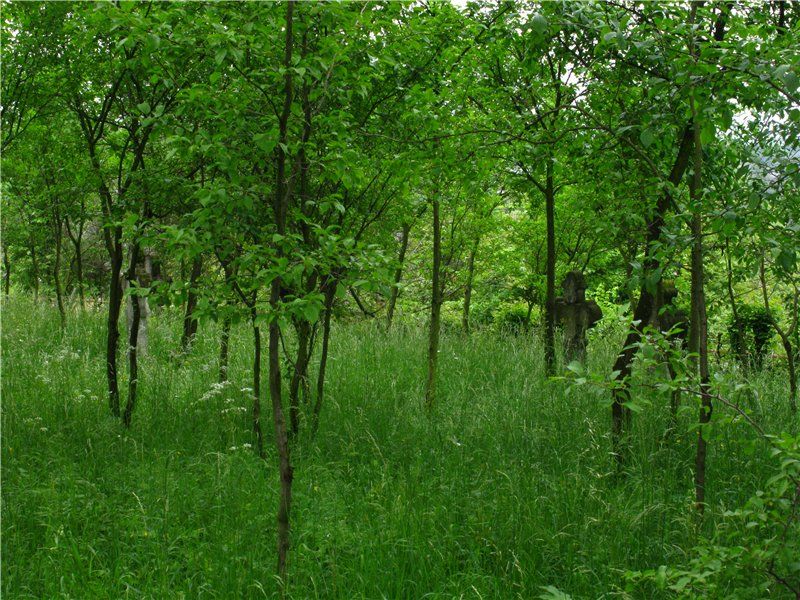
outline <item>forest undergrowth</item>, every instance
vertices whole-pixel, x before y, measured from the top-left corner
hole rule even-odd
[[[724,512],[741,506],[774,472],[768,449],[747,425],[735,423],[719,431],[710,444],[706,512],[700,523],[694,510],[693,468],[697,403],[685,397],[677,429],[670,434],[669,398],[665,393],[635,391],[647,407],[633,419],[631,461],[618,477],[610,445],[608,394],[544,376],[539,339],[533,334],[513,336],[491,330],[443,331],[440,359],[439,402],[431,416],[423,408],[426,335],[424,327],[398,322],[388,334],[378,323],[339,323],[334,325],[325,405],[316,439],[305,426],[292,446],[295,478],[288,598],[671,598],[651,582],[631,587],[625,573],[687,563],[698,543],[712,536]],[[277,598],[280,588],[274,572],[277,476],[271,441],[265,462],[251,448],[251,341],[246,324],[233,329],[229,384],[217,385],[218,326],[203,322],[190,354],[176,355],[181,316],[164,309],[151,317],[148,350],[141,362],[138,416],[128,431],[107,413],[103,360],[105,337],[103,310],[73,311],[62,335],[57,309],[13,296],[2,312],[2,596],[6,598]],[[781,431],[789,422],[784,377],[766,370],[750,380],[749,409],[767,431]],[[614,327],[594,331],[589,350],[589,372],[608,373],[622,336]]]

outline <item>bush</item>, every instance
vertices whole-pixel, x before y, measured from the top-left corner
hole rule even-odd
[[[728,331],[731,347],[738,361],[743,362],[744,367],[759,370],[763,367],[764,359],[769,349],[769,344],[773,336],[773,322],[771,314],[764,307],[748,305],[743,305],[737,308],[738,321],[731,316],[728,326]]]
[[[530,328],[531,324],[528,315],[527,307],[519,305],[513,305],[508,307],[504,310],[500,311],[495,320],[500,331],[516,334],[527,332]]]

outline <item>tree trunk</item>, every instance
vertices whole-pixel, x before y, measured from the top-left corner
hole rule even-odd
[[[201,254],[194,258],[191,269],[187,299],[183,324],[183,331],[181,339],[181,346],[182,352],[186,353],[189,349],[195,337],[198,323],[195,315],[195,311],[197,303],[197,295],[196,284],[201,274],[203,263]]]
[[[623,344],[623,348],[616,358],[612,371],[617,373],[615,380],[618,384],[613,392],[612,415],[612,440],[616,462],[621,467],[625,459],[624,435],[630,424],[631,414],[625,403],[630,401],[630,392],[627,385],[627,381],[631,374],[633,360],[637,351],[637,345],[641,339],[643,330],[648,323],[655,305],[655,298],[653,293],[644,282],[640,290],[640,296],[633,313],[632,326]],[[653,251],[653,246],[660,240],[665,214],[672,202],[672,197],[669,191],[665,191],[659,198],[653,215],[648,223],[645,250],[644,268],[646,273],[654,273],[660,266],[660,261]],[[692,150],[693,140],[691,124],[684,129],[677,155],[668,179],[671,186],[677,186],[685,173]]]
[[[429,331],[428,359],[427,364],[427,378],[425,394],[425,404],[429,413],[433,409],[436,397],[436,380],[441,319],[442,289],[440,281],[441,257],[441,238],[440,201],[438,197],[438,190],[434,191],[433,208],[433,257],[431,299],[431,307]]]
[[[469,254],[467,268],[467,279],[465,284],[463,308],[462,321],[462,328],[465,334],[469,334],[470,330],[470,311],[472,291],[474,275],[474,268],[475,260],[480,241],[480,237],[476,237]]]
[[[114,229],[111,262],[111,269],[109,285],[109,295],[107,329],[106,363],[107,367],[106,371],[110,410],[114,416],[120,417],[120,403],[117,370],[117,355],[119,336],[118,320],[120,316],[123,294],[121,277],[122,269],[122,229],[118,225]],[[138,336],[138,325],[136,329]]]
[[[59,312],[61,330],[63,332],[66,326],[66,312],[64,304],[60,273],[61,271],[62,247],[62,222],[56,200],[56,206],[54,209],[54,224],[55,246],[55,256],[53,268],[53,281],[56,295],[57,305]]]
[[[296,325],[296,329],[298,341],[298,349],[292,377],[290,384],[290,422],[292,434],[296,436],[299,432],[299,419],[300,413],[299,398],[299,394],[301,387],[308,376],[307,371],[309,359],[309,353],[310,323],[305,320],[301,320]]]
[[[288,555],[290,540],[290,518],[293,472],[290,457],[290,450],[282,402],[280,359],[280,322],[278,318],[272,318],[269,325],[269,380],[272,405],[275,443],[279,461],[280,490],[277,517],[277,574],[280,579],[285,593]],[[293,38],[293,21],[294,1],[290,0],[286,5],[284,58],[284,94],[282,111],[279,117],[279,134],[276,149],[276,182],[273,201],[273,211],[277,235],[283,237],[286,232],[286,222],[291,196],[291,183],[286,176],[287,146],[288,139],[287,132],[293,97],[292,62]],[[281,297],[281,278],[279,274],[271,282],[270,303],[273,314],[277,315],[280,311]],[[279,257],[284,253],[279,241],[277,251]]]
[[[323,323],[323,333],[319,368],[318,372],[316,390],[316,398],[312,416],[312,435],[315,435],[318,428],[319,421],[324,395],[324,387],[329,345],[331,326],[331,316],[337,287],[338,283],[335,278],[331,278],[325,285],[325,301]]]
[[[701,402],[695,464],[696,509],[702,514],[705,506],[706,466],[707,444],[703,434],[703,426],[709,422],[713,408],[709,388],[710,377],[708,359],[707,321],[704,288],[704,276],[701,215],[698,208],[692,218],[692,232],[693,236],[692,257],[692,317],[690,329],[689,350],[698,354]],[[695,189],[699,190],[700,168],[699,160],[696,164],[697,173],[694,177],[697,181]],[[699,145],[699,130],[696,136]]]
[[[228,378],[229,346],[231,323],[230,317],[225,316],[222,323],[220,338],[219,370],[218,379],[220,383],[226,382]]]
[[[707,443],[704,437],[704,426],[710,421],[713,408],[709,387],[708,339],[706,306],[704,286],[704,259],[702,221],[702,156],[701,127],[694,89],[690,89],[690,104],[692,113],[693,163],[692,177],[689,182],[689,199],[692,212],[691,229],[692,237],[691,260],[691,314],[688,344],[690,352],[696,354],[699,371],[700,397],[701,401],[695,461],[695,481],[696,509],[702,516],[705,506]],[[698,4],[692,4],[690,21],[691,35],[689,42],[689,53],[697,61],[697,54],[695,46],[694,29]]]
[[[38,261],[33,230],[32,225],[29,234],[29,250],[31,258],[32,282],[34,293],[34,299],[36,303],[38,303],[39,295],[39,274]]]
[[[82,239],[84,223],[80,223],[77,233],[73,234],[72,230],[69,223],[69,218],[65,217],[65,224],[68,236],[73,244],[76,274],[78,285],[78,289],[81,309],[85,309],[85,288],[83,272]]]
[[[8,298],[10,294],[10,284],[11,268],[11,264],[9,256],[8,247],[4,245],[3,250],[4,272],[4,293],[6,298]]]
[[[256,322],[257,313],[256,308],[256,299],[254,298],[251,310],[251,322],[253,337],[254,348],[253,363],[253,406],[252,415],[253,429],[256,445],[256,450],[259,457],[264,458],[263,434],[260,421],[261,415],[260,395],[261,379],[261,336],[260,329]]]
[[[391,326],[399,293],[399,285],[401,281],[408,244],[411,227],[411,223],[404,223],[402,228],[399,253],[398,258],[398,265],[395,271],[393,285],[390,294],[387,311],[387,331]]]
[[[82,245],[79,238],[78,241],[73,244],[75,249],[76,271],[78,286],[79,297],[81,309],[85,309],[85,288],[83,270]]]
[[[790,339],[788,335],[781,335],[780,330],[779,333],[783,347],[787,357],[787,363],[789,383],[790,392],[789,395],[789,401],[790,409],[793,413],[797,413],[797,378],[795,361],[794,356],[794,350]]]
[[[545,189],[547,244],[546,277],[545,328],[544,342],[546,375],[551,376],[555,374],[556,366],[555,343],[555,268],[556,258],[554,212],[555,197],[553,175],[553,163],[552,146],[547,156]]]
[[[136,404],[137,396],[138,372],[138,361],[137,352],[139,332],[139,327],[141,319],[141,303],[135,293],[138,288],[138,282],[136,274],[136,267],[138,263],[140,247],[138,240],[132,246],[130,258],[130,264],[127,274],[128,288],[131,295],[131,301],[132,317],[129,329],[129,341],[128,354],[129,370],[128,395],[123,417],[123,423],[126,427],[130,427],[133,413]]]

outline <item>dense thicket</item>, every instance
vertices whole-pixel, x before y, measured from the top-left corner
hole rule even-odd
[[[419,408],[434,422],[442,417],[437,388],[443,328],[478,337],[499,330],[541,338],[539,363],[554,386],[562,375],[597,392],[609,409],[610,450],[620,482],[637,458],[629,436],[651,386],[671,395],[673,437],[681,405],[694,412],[694,503],[700,516],[706,507],[707,454],[718,424],[744,420],[784,461],[764,519],[779,530],[758,556],[716,546],[686,572],[638,574],[676,591],[704,589],[703,569],[716,560],[755,572],[748,584],[800,595],[800,567],[795,559],[798,503],[797,383],[800,222],[800,108],[798,39],[800,5],[782,0],[761,3],[511,2],[225,3],[5,3],[2,8],[2,244],[4,297],[27,294],[57,307],[62,332],[85,311],[102,312],[105,322],[103,367],[108,411],[128,429],[135,423],[142,357],[147,355],[150,318],[179,309],[182,325],[170,360],[179,365],[201,350],[194,343],[206,327],[219,337],[210,355],[221,386],[228,380],[232,328],[248,330],[250,417],[255,453],[278,462],[277,573],[286,582],[290,546],[294,444],[313,438],[324,418],[333,323],[373,319],[385,333],[415,321],[426,326],[425,371],[419,373]],[[740,401],[748,377],[766,369],[785,382],[786,431],[769,431]],[[603,310],[600,329],[618,348],[604,370],[586,371],[585,333]]]

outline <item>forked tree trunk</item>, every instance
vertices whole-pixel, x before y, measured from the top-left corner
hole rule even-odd
[[[440,202],[437,188],[434,192],[432,204],[433,212],[433,256],[429,334],[427,369],[427,378],[425,392],[425,408],[430,412],[434,408],[436,397],[436,383],[441,319],[442,287],[440,281],[441,259],[441,237]]]
[[[387,310],[387,331],[391,326],[399,293],[399,287],[402,277],[405,257],[407,250],[411,225],[410,223],[404,223],[401,232],[400,247],[398,257],[398,264],[394,274],[393,285],[391,289]]]

